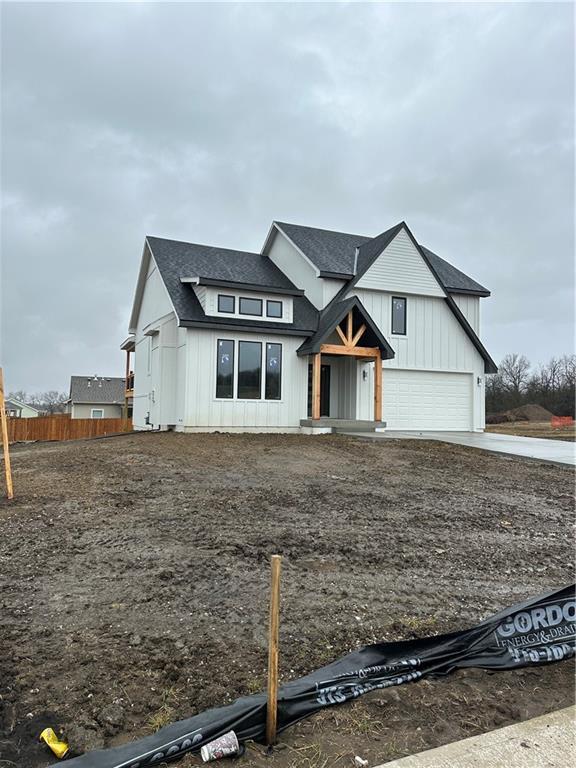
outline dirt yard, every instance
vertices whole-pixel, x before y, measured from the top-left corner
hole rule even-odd
[[[265,688],[269,555],[282,553],[281,673],[283,681],[303,674],[366,642],[407,638],[463,628],[516,601],[573,580],[571,533],[574,509],[572,469],[426,441],[358,441],[343,437],[138,434],[90,441],[16,446],[13,450],[16,500],[0,502],[0,767],[42,768],[53,761],[36,740],[45,724],[64,729],[71,744],[80,750],[115,744],[147,734],[169,722]],[[550,666],[491,674],[475,670],[377,692],[326,711],[286,731],[274,756],[265,758],[259,745],[250,745],[239,765],[281,768],[345,768],[357,754],[374,764],[563,707],[573,702],[573,664],[564,661]],[[198,757],[186,757],[181,766],[199,765]]]
[[[486,431],[510,435],[560,440],[573,442],[576,441],[576,424],[569,425],[556,428],[552,428],[550,421],[541,422],[519,421],[486,426]]]

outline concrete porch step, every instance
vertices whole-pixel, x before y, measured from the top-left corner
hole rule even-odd
[[[330,429],[336,433],[359,432],[373,432],[377,429],[384,429],[386,426],[386,422],[380,421],[338,419],[326,417],[322,417],[316,420],[310,419],[302,419],[299,424],[303,427],[313,428]]]

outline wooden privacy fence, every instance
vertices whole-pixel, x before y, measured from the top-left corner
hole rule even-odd
[[[47,417],[27,418],[7,418],[9,442],[28,441],[56,441],[89,438],[132,431],[132,421],[119,418],[87,419],[73,419],[64,415],[56,415]]]

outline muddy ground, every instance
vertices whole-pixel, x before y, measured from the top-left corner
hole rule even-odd
[[[407,638],[464,628],[507,605],[572,580],[573,470],[429,441],[358,441],[343,437],[139,434],[89,441],[15,446],[12,451],[16,500],[0,503],[0,767],[44,768],[52,759],[35,740],[45,724],[64,729],[75,749],[97,748],[145,735],[167,723],[265,688],[269,555],[282,553],[281,679],[295,678],[366,642]],[[238,765],[319,768],[350,766],[357,753],[374,764],[563,707],[574,701],[571,662],[492,675],[477,669],[374,693],[319,714],[283,733],[280,747],[270,759],[253,744]],[[187,757],[181,765],[198,765],[197,757]]]
[[[553,428],[550,421],[543,422],[517,421],[515,422],[507,422],[495,425],[486,425],[486,431],[510,435],[558,440],[572,442],[576,442],[576,425],[574,424]]]

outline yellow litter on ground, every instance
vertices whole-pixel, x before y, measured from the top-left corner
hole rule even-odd
[[[60,740],[52,728],[46,728],[40,733],[39,739],[45,742],[56,756],[60,759],[64,758],[69,751],[69,745],[65,742]]]

